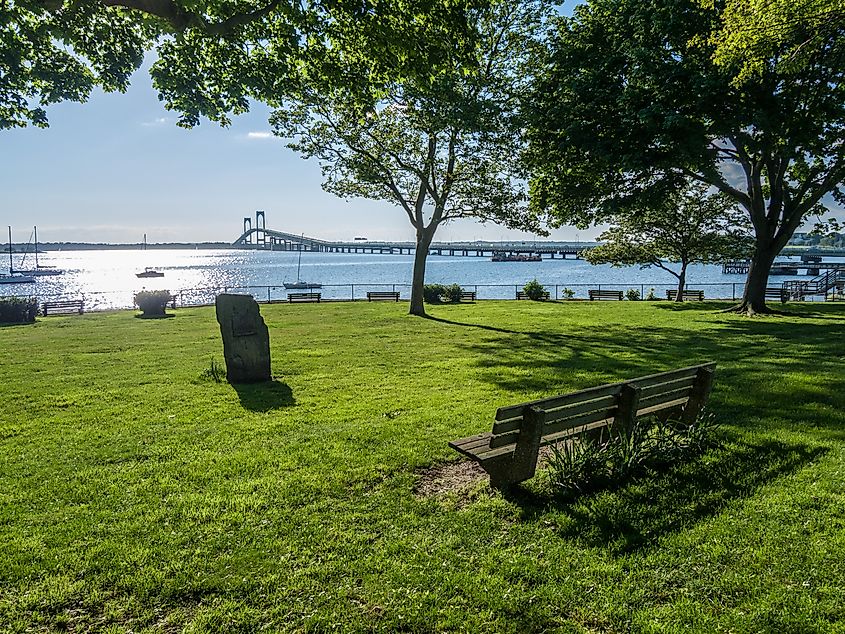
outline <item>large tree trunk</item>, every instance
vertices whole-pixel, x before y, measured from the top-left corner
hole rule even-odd
[[[737,312],[749,315],[770,313],[774,312],[766,306],[765,293],[771,268],[776,256],[779,251],[770,239],[767,244],[761,245],[758,240],[748,274],[741,303],[733,310]]]
[[[426,261],[431,243],[437,226],[433,223],[427,227],[417,230],[417,234],[411,290],[411,296],[409,314],[419,316],[426,316],[424,304],[423,291],[425,280],[425,271]]]
[[[677,293],[676,297],[675,302],[683,302],[683,292],[685,287],[685,283],[687,264],[683,262],[681,268],[678,278],[678,282]]]

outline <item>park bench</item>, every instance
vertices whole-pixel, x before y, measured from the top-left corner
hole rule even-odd
[[[476,301],[476,291],[462,291],[460,297],[461,301]]]
[[[300,302],[321,302],[321,293],[310,292],[308,293],[288,293],[287,297],[289,303]]]
[[[590,301],[597,300],[617,300],[621,301],[623,298],[623,292],[618,290],[610,290],[590,289],[588,292]]]
[[[516,295],[516,300],[527,300],[531,299],[528,294],[521,290],[517,290]],[[541,297],[541,300],[550,300],[550,295],[549,291],[544,291]]]
[[[42,315],[47,316],[49,312],[64,314],[70,314],[74,313],[83,314],[84,310],[84,301],[81,299],[77,300],[51,301],[42,303]]]
[[[686,424],[694,421],[706,403],[713,385],[716,363],[707,363],[530,402],[498,408],[491,432],[449,442],[449,446],[479,463],[489,475],[493,488],[502,488],[532,478],[535,472],[541,446],[572,439],[579,434],[599,435],[623,432],[632,427],[640,416],[655,415],[664,420],[677,415]]]
[[[379,292],[368,292],[367,295],[368,302],[373,301],[394,301],[398,302],[400,297],[400,293],[393,291],[383,291]]]
[[[788,291],[781,287],[767,287],[765,290],[765,299],[777,299],[782,303],[786,303],[788,299]]]
[[[691,300],[704,301],[704,290],[684,290],[682,296],[683,301]],[[666,291],[667,295],[667,299],[673,301],[677,298],[677,289],[669,289]]]

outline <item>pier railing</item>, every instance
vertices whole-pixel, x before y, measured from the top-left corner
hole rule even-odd
[[[224,292],[250,294],[260,303],[286,302],[288,291],[283,285],[236,285],[230,286],[198,287],[170,290],[175,295],[177,306],[200,306],[213,304],[217,295]],[[668,290],[675,290],[678,285],[669,283],[585,283],[563,284],[543,284],[552,300],[587,299],[589,289],[608,290],[637,291],[639,299],[666,299]],[[313,291],[321,293],[323,301],[367,301],[367,292],[380,291],[399,291],[401,299],[406,300],[410,297],[410,284],[400,283],[358,283],[354,284],[327,284]],[[98,292],[38,294],[39,302],[75,299],[84,299],[85,309],[94,311],[133,308],[134,291],[105,291]],[[478,300],[516,300],[517,292],[523,289],[523,284],[461,284],[464,290],[475,292]],[[744,283],[715,283],[687,284],[687,290],[703,290],[705,299],[722,300],[737,300],[742,294]],[[825,297],[821,296],[811,301],[825,301]],[[302,292],[298,289],[289,292]]]

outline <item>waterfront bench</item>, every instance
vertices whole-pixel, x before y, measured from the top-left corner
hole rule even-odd
[[[461,301],[476,301],[476,291],[462,291],[460,297]]]
[[[716,364],[712,362],[548,398],[499,408],[491,431],[448,443],[451,448],[479,463],[489,475],[493,488],[503,488],[531,478],[535,473],[541,446],[571,440],[581,434],[600,436],[630,430],[640,416],[654,415],[664,420],[675,417],[688,424],[694,421],[708,400],[713,384]]]
[[[71,314],[76,313],[81,315],[84,311],[84,300],[81,299],[77,300],[51,301],[42,303],[42,315],[46,316],[51,312],[54,314]]]
[[[531,299],[528,294],[521,290],[516,290],[516,300],[529,300]],[[550,299],[550,291],[544,291],[541,297],[541,301],[548,300]]]
[[[684,290],[682,294],[682,300],[685,301],[691,300],[704,301],[704,290]],[[677,294],[677,289],[669,289],[666,291],[667,295],[667,299],[671,301],[675,301]]]
[[[779,287],[767,287],[765,290],[765,299],[777,299],[782,303],[786,303],[788,299],[788,292],[785,288]]]
[[[623,298],[623,292],[619,290],[610,290],[590,289],[588,292],[590,301],[597,300],[617,300],[621,301]]]
[[[368,302],[373,301],[394,301],[398,302],[400,298],[400,293],[393,291],[381,291],[377,292],[368,292],[367,295]]]
[[[321,293],[313,292],[306,293],[288,293],[287,298],[289,303],[300,302],[315,302],[319,303],[321,300]]]

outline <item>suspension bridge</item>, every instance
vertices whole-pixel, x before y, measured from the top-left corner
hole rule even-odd
[[[256,212],[254,225],[252,217],[243,217],[243,233],[233,242],[233,246],[242,248],[281,251],[308,251],[330,253],[354,253],[403,255],[415,253],[416,243],[409,241],[372,241],[365,238],[356,238],[351,241],[330,241],[266,228],[265,212],[260,210]],[[481,241],[463,242],[435,242],[430,245],[429,254],[446,256],[489,257],[496,253],[503,253],[515,255],[532,255],[553,259],[560,257],[564,259],[568,257],[579,258],[581,250],[595,245],[592,243],[580,243],[541,241]]]

